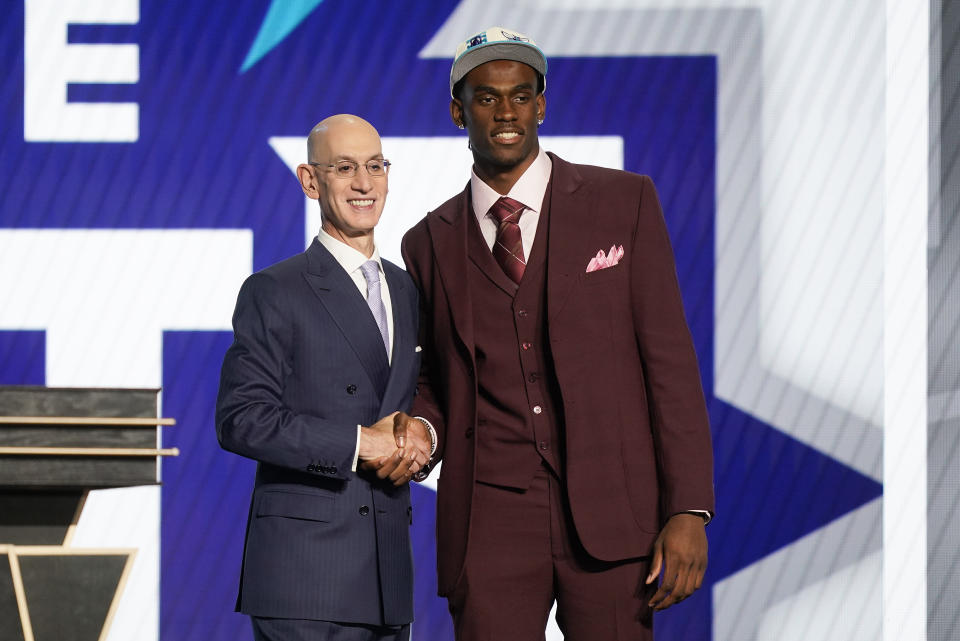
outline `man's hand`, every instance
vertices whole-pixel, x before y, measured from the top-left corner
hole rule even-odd
[[[358,456],[361,461],[368,461],[384,457],[388,457],[398,449],[393,436],[394,419],[397,413],[395,412],[382,418],[369,427],[361,427]]]
[[[701,587],[707,563],[707,541],[704,521],[699,515],[680,513],[673,516],[669,519],[654,543],[650,572],[646,580],[647,585],[653,583],[663,569],[663,578],[660,586],[648,604],[656,610],[662,610],[684,599]]]
[[[392,455],[361,463],[361,468],[375,474],[379,479],[391,481],[394,485],[399,486],[408,482],[421,466],[415,460],[415,456],[407,454],[402,450],[397,449]]]
[[[373,426],[361,428],[360,444],[358,457],[362,462],[360,468],[373,473],[381,480],[389,480],[398,486],[408,482],[428,460],[430,447],[429,435],[425,436],[426,430],[421,422],[401,413],[395,412],[377,421]],[[419,429],[414,426],[408,430],[406,423],[401,417],[420,425]]]
[[[403,412],[397,412],[394,417],[394,437],[398,448],[413,448],[423,456],[421,464],[425,464],[429,459],[431,454],[431,438],[426,426],[421,420],[413,418]]]

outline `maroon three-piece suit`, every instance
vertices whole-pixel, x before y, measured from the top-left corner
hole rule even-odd
[[[439,593],[447,596],[458,586],[471,538],[471,510],[479,483],[523,490],[539,469],[549,468],[565,489],[577,537],[590,557],[606,562],[648,556],[655,538],[668,516],[688,510],[713,510],[712,456],[708,422],[694,350],[683,312],[672,252],[658,199],[651,179],[631,173],[568,163],[551,154],[552,172],[532,250],[519,287],[506,277],[483,242],[471,203],[470,186],[429,214],[404,236],[402,256],[421,293],[423,369],[412,413],[429,419],[438,431],[438,455],[443,463],[438,485],[437,533]],[[624,254],[617,265],[587,272],[591,257],[622,245]]]

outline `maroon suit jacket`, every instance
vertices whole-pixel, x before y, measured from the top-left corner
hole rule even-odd
[[[576,529],[588,553],[601,560],[618,560],[647,555],[662,524],[672,514],[696,508],[713,511],[712,454],[708,421],[694,350],[683,311],[672,251],[655,189],[649,177],[591,166],[570,164],[551,154],[553,164],[547,252],[547,331],[563,404],[567,490]],[[448,594],[458,582],[468,542],[475,469],[474,446],[477,412],[472,303],[467,284],[467,225],[471,214],[470,186],[426,216],[404,236],[402,249],[407,268],[421,292],[422,371],[412,413],[428,418],[438,430],[438,456],[443,462],[438,485],[437,534],[439,593]],[[585,268],[600,249],[607,253],[612,245],[622,245],[625,253],[617,266],[587,273]]]

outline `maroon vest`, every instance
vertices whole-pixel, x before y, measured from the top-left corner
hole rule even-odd
[[[549,220],[549,191],[548,187],[534,242],[521,283],[518,287],[501,269],[484,240],[471,207],[468,229],[468,282],[474,317],[474,331],[478,384],[478,419],[476,439],[477,481],[526,490],[536,471],[544,461],[560,476],[563,468],[560,395],[549,350],[546,317],[546,250]]]

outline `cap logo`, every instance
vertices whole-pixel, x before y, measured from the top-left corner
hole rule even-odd
[[[479,46],[487,42],[486,31],[473,37],[468,41],[467,46],[468,50],[477,46]]]
[[[501,30],[501,33],[504,38],[511,41],[528,43],[531,39],[516,34]]]

